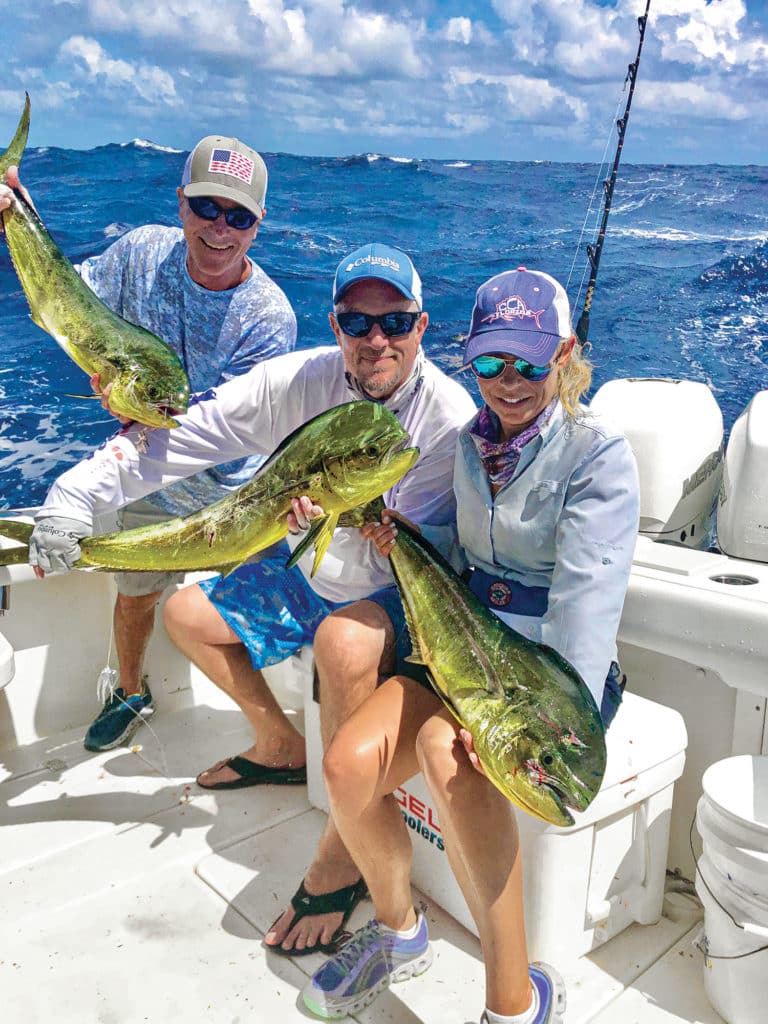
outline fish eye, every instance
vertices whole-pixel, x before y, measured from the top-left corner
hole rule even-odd
[[[546,751],[541,757],[541,762],[544,766],[549,767],[554,764],[554,758],[552,754]]]
[[[370,458],[376,458],[379,454],[380,450],[378,445],[373,444],[369,444],[364,450],[365,455]]]

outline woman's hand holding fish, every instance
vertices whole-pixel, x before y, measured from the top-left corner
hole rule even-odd
[[[100,384],[100,373],[95,373],[90,378],[90,384],[95,394],[101,397],[101,406],[113,416],[118,419],[121,424],[126,425],[133,422],[130,418],[122,416],[112,410],[109,404],[109,397],[112,386],[111,382],[102,390]]]
[[[298,498],[293,498],[291,501],[293,512],[287,513],[287,519],[288,529],[290,533],[296,535],[308,529],[313,518],[324,515],[324,511],[322,507],[314,503],[310,497],[305,495]]]
[[[481,775],[486,776],[486,775],[479,758],[474,748],[473,738],[470,732],[463,728],[459,728],[459,738],[464,747],[471,764]]]
[[[399,518],[420,533],[419,526],[402,516],[387,509],[382,512],[381,522],[367,523],[361,528],[362,535],[374,543],[382,557],[388,557],[395,545],[398,531],[394,520]]]

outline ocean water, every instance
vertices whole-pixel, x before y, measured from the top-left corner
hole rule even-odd
[[[267,153],[270,182],[268,212],[251,254],[284,289],[298,316],[301,348],[331,343],[327,320],[333,272],[348,251],[372,239],[389,242],[410,252],[422,276],[431,322],[424,342],[428,355],[449,373],[457,369],[476,287],[492,274],[521,265],[545,270],[567,284],[576,319],[582,307],[587,265],[585,249],[600,221],[603,171],[591,164],[432,161],[364,154],[345,158],[313,158]],[[609,378],[637,376],[681,377],[709,383],[721,408],[727,431],[756,390],[768,388],[768,167],[623,165],[619,172],[591,315],[590,337],[595,389]],[[28,316],[28,308],[4,243],[0,243],[0,508],[14,508],[39,503],[56,475],[114,431],[115,423],[95,402],[71,397],[89,390],[86,376]],[[43,149],[26,153],[22,176],[55,240],[73,263],[102,250],[123,232],[146,223],[177,224],[175,189],[186,155],[139,141],[82,151]],[[464,381],[473,390],[471,374]]]

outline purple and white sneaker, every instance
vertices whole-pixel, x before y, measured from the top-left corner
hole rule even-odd
[[[562,977],[549,965],[542,962],[536,962],[529,965],[529,976],[537,998],[537,1009],[535,1013],[525,1024],[563,1024],[566,1005],[566,991]],[[485,1011],[481,1017],[480,1024],[489,1024]]]
[[[343,1017],[360,1010],[372,1002],[375,997],[392,983],[401,982],[425,972],[432,963],[432,950],[429,942],[427,925],[423,915],[419,913],[417,933],[413,938],[403,939],[392,932],[383,930],[377,920],[373,919],[355,933],[345,946],[325,963],[314,975],[302,992],[304,1003],[315,1015],[330,1019]]]

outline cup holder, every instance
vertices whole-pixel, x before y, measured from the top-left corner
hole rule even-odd
[[[714,582],[728,585],[739,586],[751,585],[759,583],[758,579],[752,576],[737,574],[720,574],[709,577]]]

